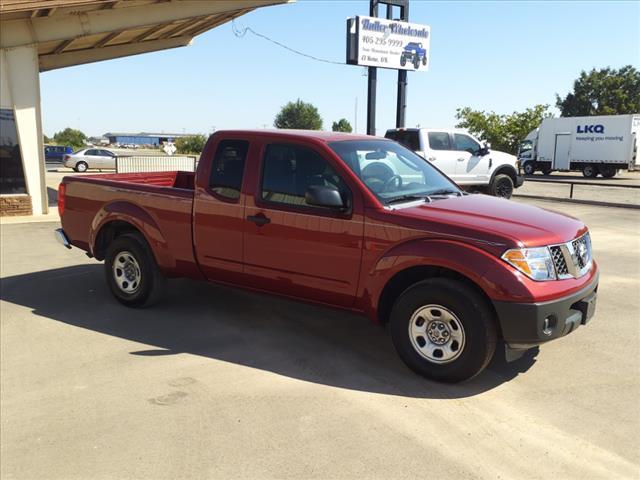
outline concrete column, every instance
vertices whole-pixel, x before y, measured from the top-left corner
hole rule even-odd
[[[48,203],[45,176],[45,166],[40,97],[39,70],[38,55],[36,45],[11,48],[4,48],[0,50],[0,65],[2,86],[0,90],[0,103],[3,108],[14,108],[24,171],[28,194],[30,195],[34,214],[46,214],[48,210]]]

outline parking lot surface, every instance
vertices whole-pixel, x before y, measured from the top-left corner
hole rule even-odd
[[[485,373],[462,385],[445,385],[427,381],[411,373],[396,356],[387,332],[356,315],[187,280],[170,280],[168,294],[161,305],[145,310],[130,310],[117,303],[107,291],[102,265],[75,249],[68,251],[53,241],[54,222],[1,225],[0,375],[1,381],[0,473],[3,479],[317,478],[639,478],[640,469],[640,214],[633,210],[526,200],[515,200],[561,211],[583,219],[591,228],[595,256],[602,270],[596,318],[569,336],[532,351],[515,363],[507,364],[499,353]]]

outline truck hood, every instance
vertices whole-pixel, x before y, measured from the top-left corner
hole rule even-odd
[[[491,150],[488,156],[493,159],[494,165],[503,164],[507,164],[511,165],[515,167],[515,165],[517,158],[516,156],[503,152],[499,151]]]
[[[537,207],[522,204],[515,201],[475,194],[436,200],[430,203],[424,203],[398,208],[394,213],[403,218],[403,223],[416,229],[432,232],[437,236],[452,237],[491,247],[492,250],[503,251],[508,248],[543,246],[567,242],[583,234],[588,229],[581,221],[563,214]]]

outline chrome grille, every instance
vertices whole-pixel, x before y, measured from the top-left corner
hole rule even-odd
[[[587,233],[582,236],[569,242],[562,244],[549,246],[552,255],[554,266],[559,279],[574,278],[578,278],[584,275],[590,270],[592,263],[592,248],[589,233]]]
[[[564,256],[560,247],[558,246],[551,246],[550,249],[552,255],[552,259],[555,267],[556,272],[558,276],[564,275],[568,275],[568,270],[566,262]]]

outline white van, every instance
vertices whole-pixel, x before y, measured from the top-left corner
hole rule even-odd
[[[478,186],[492,195],[506,198],[510,198],[514,189],[520,187],[525,180],[521,173],[519,162],[515,156],[490,149],[490,145],[482,143],[466,131],[446,129],[404,128],[387,130],[385,137],[396,141],[404,145],[431,162],[456,183],[462,186]]]

